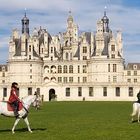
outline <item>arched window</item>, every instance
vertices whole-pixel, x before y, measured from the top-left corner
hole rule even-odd
[[[69,73],[73,73],[73,66],[71,64],[69,67]]]
[[[44,80],[45,84],[47,82],[49,82],[49,78],[47,77],[45,77]]]
[[[51,77],[51,81],[56,81],[56,78],[55,77]]]
[[[65,65],[64,64],[63,73],[67,73],[67,66]]]
[[[51,67],[51,73],[56,73],[56,67],[57,66],[53,65]]]
[[[44,69],[45,73],[49,73],[49,66],[47,65],[43,67],[45,68]]]

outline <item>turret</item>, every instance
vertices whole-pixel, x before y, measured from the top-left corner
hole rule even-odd
[[[29,20],[26,15],[26,11],[25,14],[22,20],[21,19],[22,25],[22,34],[27,33],[25,34],[29,34]]]
[[[106,14],[106,9],[104,12],[104,15],[102,19],[103,23],[103,32],[109,32],[109,19]]]

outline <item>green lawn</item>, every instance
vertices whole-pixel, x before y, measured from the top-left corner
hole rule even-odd
[[[31,109],[28,117],[30,122],[33,133],[31,134],[26,131],[26,126],[22,119],[19,123],[15,131],[16,133],[12,136],[11,129],[14,122],[14,118],[7,118],[0,115],[0,140],[140,140],[140,126],[137,122],[133,123],[129,122],[131,121],[130,115],[132,111],[132,102],[47,102],[49,103],[44,103],[40,110],[37,111],[33,108]]]

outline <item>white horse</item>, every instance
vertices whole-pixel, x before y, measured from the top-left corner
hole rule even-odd
[[[14,135],[15,131],[14,131],[16,126],[20,120],[22,118],[23,118],[28,128],[28,131],[32,133],[32,130],[31,130],[27,116],[28,116],[28,111],[31,104],[33,104],[34,107],[36,107],[35,105],[39,103],[37,103],[38,101],[38,96],[36,95],[30,95],[22,99],[23,108],[18,112],[19,114],[19,115],[16,119],[14,124],[12,128],[12,132]],[[1,101],[0,104],[0,114],[8,117],[15,117],[15,115],[13,111],[8,111],[7,106],[7,102],[5,102]]]
[[[132,123],[134,120],[134,118],[132,118],[136,115],[137,115],[138,123],[140,122],[140,103],[136,102],[134,102],[133,105],[133,111],[131,115],[132,119]]]

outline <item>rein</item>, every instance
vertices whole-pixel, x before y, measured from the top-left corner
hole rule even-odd
[[[29,112],[29,111],[23,104],[23,107],[28,114]]]

